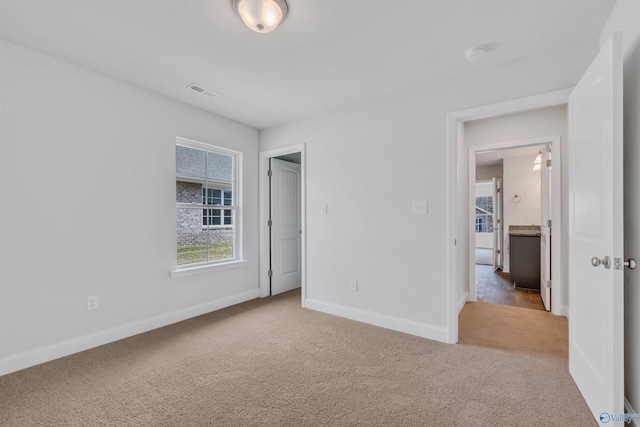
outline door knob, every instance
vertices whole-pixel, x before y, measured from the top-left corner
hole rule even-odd
[[[611,266],[611,261],[609,257],[605,256],[602,260],[597,257],[593,257],[591,260],[592,265],[595,267],[602,265],[608,270]]]

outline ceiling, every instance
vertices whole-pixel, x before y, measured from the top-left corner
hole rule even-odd
[[[514,148],[509,148],[493,150],[484,152],[480,152],[476,154],[476,167],[482,167],[499,166],[503,164],[504,158],[511,157],[518,157],[531,156],[532,166],[533,168],[533,162],[538,153],[545,145],[533,145],[535,146],[530,146]]]
[[[481,72],[489,73],[525,59],[556,58],[557,67],[563,67],[561,59],[582,50],[589,56],[597,47],[599,34],[614,4],[613,0],[288,0],[290,15],[277,30],[268,34],[258,34],[246,28],[232,9],[230,0],[0,0],[0,38],[261,129],[366,101],[384,102],[385,97],[393,93]],[[477,45],[486,45],[488,53],[477,62],[466,62],[464,50]],[[193,82],[221,94],[216,99],[186,89]],[[525,85],[537,76],[522,66],[517,78]],[[572,78],[577,81],[577,71],[573,71]]]

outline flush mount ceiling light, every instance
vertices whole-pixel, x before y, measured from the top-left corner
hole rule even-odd
[[[256,32],[261,33],[267,33],[272,31],[286,18],[288,11],[288,6],[285,0],[232,0],[233,7],[247,27]]]

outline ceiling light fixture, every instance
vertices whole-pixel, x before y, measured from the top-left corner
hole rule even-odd
[[[259,33],[268,33],[274,30],[286,18],[288,11],[288,6],[285,0],[232,0],[232,4],[234,9],[239,15],[246,26],[252,30]]]

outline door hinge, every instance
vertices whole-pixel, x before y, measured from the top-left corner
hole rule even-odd
[[[547,167],[551,167],[552,165],[552,161],[551,159],[547,159],[546,164]]]
[[[267,223],[268,227],[272,227],[272,220],[268,220],[268,225]]]
[[[547,288],[550,289],[552,288],[552,280],[547,280],[546,285]]]
[[[272,177],[272,173],[273,174],[271,169],[269,169],[268,172],[268,177]]]
[[[268,270],[268,277],[272,277],[273,275],[273,274],[272,270]]]

